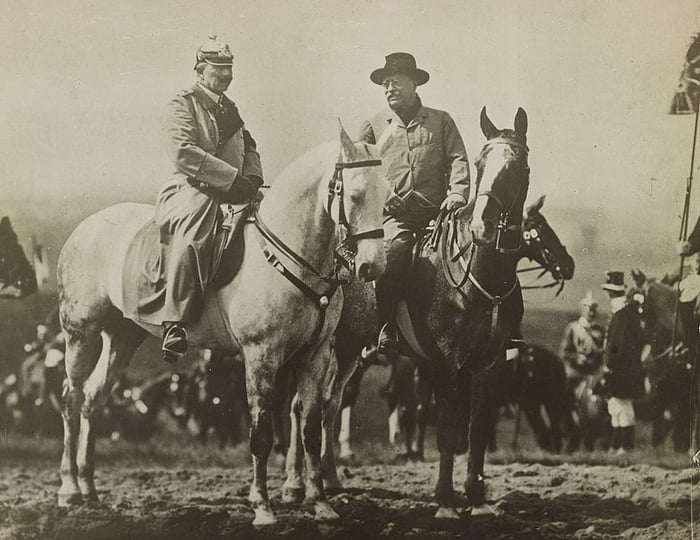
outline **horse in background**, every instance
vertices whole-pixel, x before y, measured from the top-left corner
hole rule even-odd
[[[689,320],[674,320],[678,292],[676,288],[646,276],[641,270],[633,270],[632,274],[637,290],[645,297],[643,319],[645,323],[645,336],[650,349],[643,363],[651,386],[652,444],[656,447],[662,446],[670,432],[675,452],[687,452],[691,446],[691,416],[694,399],[693,384],[693,350],[685,336],[684,323],[692,329],[693,325]],[[680,316],[692,320],[695,302],[679,303]],[[674,326],[676,331],[675,341],[676,345],[675,351],[671,349]]]
[[[209,288],[204,298],[204,316],[186,327],[191,346],[226,349],[232,354],[241,353],[246,367],[246,384],[251,417],[250,441],[254,476],[249,497],[256,526],[275,523],[267,488],[267,462],[272,444],[271,412],[275,377],[280,366],[287,361],[293,366],[298,384],[301,420],[306,501],[314,507],[316,520],[338,518],[326,497],[319,468],[321,444],[321,410],[326,388],[335,371],[330,344],[342,307],[342,295],[333,294],[338,287],[336,251],[343,237],[355,249],[349,262],[358,278],[371,280],[385,269],[385,255],[382,240],[382,209],[388,193],[375,146],[352,142],[341,125],[340,142],[322,146],[304,155],[280,174],[234,244],[242,243],[244,251],[238,272],[228,283]],[[120,263],[134,237],[153,217],[153,206],[126,203],[110,207],[89,217],[76,227],[61,251],[58,267],[61,324],[66,337],[66,367],[68,380],[63,402],[64,442],[58,500],[60,507],[98,499],[94,480],[95,414],[112,382],[125,370],[134,352],[148,334],[160,335],[162,328],[124,318]]]
[[[3,217],[0,221],[0,298],[20,299],[36,291],[37,287],[36,276],[19,243],[8,217]]]

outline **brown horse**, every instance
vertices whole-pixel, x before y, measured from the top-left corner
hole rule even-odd
[[[37,285],[35,274],[20,245],[8,217],[3,217],[0,221],[0,298],[19,299],[36,291]]]
[[[255,515],[254,524],[263,525],[275,522],[267,490],[267,462],[272,443],[271,407],[276,373],[286,360],[295,367],[301,403],[306,497],[314,506],[317,520],[338,517],[326,499],[319,470],[321,438],[321,396],[335,369],[329,345],[342,309],[342,295],[335,295],[336,250],[341,234],[355,240],[357,251],[353,261],[359,278],[372,279],[384,269],[385,257],[381,236],[382,210],[388,191],[379,166],[378,149],[351,141],[341,126],[339,157],[338,144],[325,145],[306,154],[282,172],[266,196],[255,222],[246,223],[241,240],[246,248],[239,272],[228,284],[207,291],[203,317],[186,328],[192,346],[224,349],[242,356],[246,366],[246,384],[251,417],[250,445],[253,457],[253,479],[249,498]],[[152,206],[123,204],[107,208],[87,218],[74,230],[61,251],[58,267],[61,323],[66,337],[67,384],[64,394],[64,447],[58,503],[63,506],[98,499],[94,479],[95,413],[109,385],[127,366],[131,357],[148,332],[159,336],[161,329],[124,318],[120,279],[123,256],[134,235],[154,215]]]

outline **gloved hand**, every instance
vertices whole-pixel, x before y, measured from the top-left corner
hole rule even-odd
[[[440,209],[447,209],[448,211],[462,207],[466,205],[466,200],[462,195],[455,193],[451,193],[442,203]]]
[[[250,201],[255,197],[259,187],[262,183],[262,180],[256,176],[249,178],[240,174],[237,174],[231,187],[226,195],[226,202],[237,204],[245,203]]]

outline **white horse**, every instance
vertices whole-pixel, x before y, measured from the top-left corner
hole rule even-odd
[[[275,522],[267,490],[267,462],[272,443],[271,405],[275,378],[281,363],[293,361],[298,379],[304,452],[306,500],[314,505],[316,519],[331,519],[339,517],[326,500],[319,468],[321,439],[321,403],[323,390],[335,371],[331,355],[331,340],[342,309],[342,291],[332,295],[338,285],[326,276],[333,275],[335,249],[343,222],[348,237],[356,239],[355,269],[359,278],[371,280],[382,272],[386,263],[382,237],[382,211],[388,192],[380,165],[378,149],[362,143],[353,143],[340,125],[340,160],[337,143],[322,146],[302,156],[279,175],[261,205],[258,224],[246,223],[244,232],[245,252],[241,268],[228,286],[206,292],[204,315],[186,328],[191,346],[219,347],[241,354],[245,362],[248,400],[251,416],[250,446],[253,458],[253,480],[249,497],[257,526]],[[90,216],[76,227],[61,251],[58,264],[61,324],[66,336],[66,384],[63,395],[64,449],[61,462],[58,505],[65,506],[98,500],[94,480],[95,416],[113,380],[128,367],[131,356],[149,332],[159,337],[162,328],[126,319],[123,314],[122,268],[126,250],[134,235],[154,215],[152,206],[126,203],[112,206]],[[261,229],[271,232],[274,239],[262,237]]]

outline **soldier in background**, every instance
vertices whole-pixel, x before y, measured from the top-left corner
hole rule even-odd
[[[603,366],[603,349],[605,334],[604,327],[597,322],[598,310],[598,303],[593,297],[592,292],[588,291],[586,295],[580,302],[580,317],[566,325],[560,349],[560,355],[564,362],[566,372],[568,396],[573,396],[574,389],[583,379],[587,375],[595,373]]]

